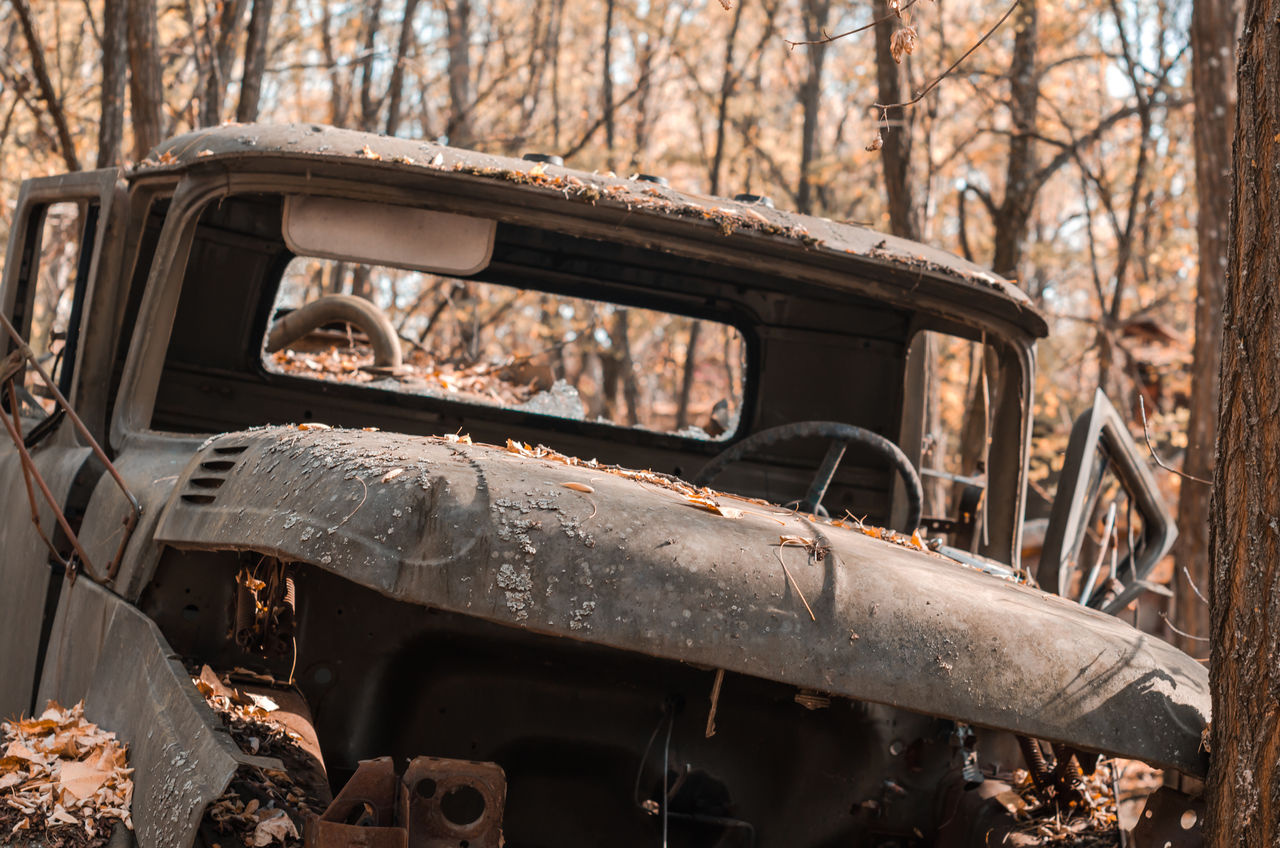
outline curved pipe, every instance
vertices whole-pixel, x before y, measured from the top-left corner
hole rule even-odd
[[[403,364],[403,356],[397,333],[392,323],[383,311],[367,299],[351,295],[328,295],[306,304],[282,316],[271,325],[266,338],[266,352],[271,353],[281,350],[316,329],[330,323],[345,322],[354,325],[367,335],[372,345],[375,367],[398,368]]]

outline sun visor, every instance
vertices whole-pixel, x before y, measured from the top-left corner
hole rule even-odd
[[[488,265],[493,251],[496,222],[492,220],[412,207],[328,197],[294,195],[286,198],[283,216],[283,235],[288,248],[300,255],[408,268],[434,273],[463,276],[476,273]]]

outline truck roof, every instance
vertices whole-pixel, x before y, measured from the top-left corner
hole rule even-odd
[[[974,263],[937,248],[850,223],[775,209],[758,202],[744,202],[677,190],[661,183],[470,151],[428,141],[400,138],[313,124],[226,124],[177,136],[157,146],[128,176],[251,160],[306,163],[346,161],[363,166],[438,175],[452,173],[463,178],[506,181],[512,189],[562,196],[565,200],[625,208],[628,214],[696,220],[720,238],[772,239],[790,243],[792,247],[831,257],[855,256],[863,266],[882,266],[894,272],[900,285],[925,286],[930,294],[1003,317],[1035,339],[1049,334],[1046,319],[1017,285]]]

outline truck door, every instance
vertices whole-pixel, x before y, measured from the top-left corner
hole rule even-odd
[[[118,169],[110,169],[29,180],[21,189],[11,228],[0,295],[0,352],[0,408],[6,422],[0,433],[0,617],[0,718],[31,711],[49,628],[63,580],[93,571],[75,555],[78,515],[104,468],[91,446],[92,440],[68,419],[77,397],[76,375],[85,357],[108,355],[86,347],[95,293],[105,276],[117,272],[105,263],[114,208],[119,207]],[[34,359],[51,379],[52,386],[38,374],[30,359]]]

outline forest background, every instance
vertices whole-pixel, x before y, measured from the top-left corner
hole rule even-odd
[[[1049,318],[1053,335],[1039,346],[1034,483],[1050,499],[1072,419],[1104,388],[1141,439],[1144,409],[1155,452],[1202,478],[1211,474],[1231,138],[1236,14],[1230,2],[1178,0],[1020,0],[1009,6],[980,0],[602,0],[0,0],[0,237],[6,238],[21,178],[135,163],[164,137],[226,121],[317,122],[448,143],[501,154],[556,153],[583,170],[660,174],[683,191],[768,194],[777,205],[915,238],[966,256],[1017,281]],[[1158,471],[1184,537],[1157,577],[1174,589],[1174,601],[1151,595],[1142,600],[1193,636],[1207,632],[1207,609],[1191,587],[1207,583],[1208,486]],[[1205,645],[1148,616],[1156,628],[1198,657]]]

